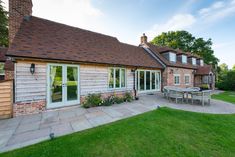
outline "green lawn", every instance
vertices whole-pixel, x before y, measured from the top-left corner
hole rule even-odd
[[[211,98],[216,99],[228,102],[235,104],[235,92],[231,92],[227,91],[228,92],[219,93],[221,94],[215,94],[211,96],[213,97]]]
[[[215,115],[187,112],[165,108],[160,109],[134,117],[103,126],[61,137],[51,141],[44,142],[31,146],[3,154],[0,154],[1,157],[144,157],[148,156],[157,157],[157,156],[164,157],[168,156],[172,157],[176,156],[180,157],[185,156],[222,157],[235,157],[235,115]]]

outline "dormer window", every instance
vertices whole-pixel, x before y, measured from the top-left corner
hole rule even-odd
[[[183,64],[187,64],[187,56],[186,55],[182,55],[182,62]]]
[[[172,62],[176,62],[176,54],[172,52],[169,52],[169,60]]]
[[[201,58],[200,62],[200,66],[204,66],[204,62]]]
[[[192,65],[196,65],[196,58],[192,58]]]

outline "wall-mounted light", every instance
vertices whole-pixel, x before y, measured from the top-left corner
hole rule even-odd
[[[193,75],[196,74],[196,70],[193,70],[192,73]]]
[[[32,75],[35,73],[35,64],[33,62],[30,67],[30,71]]]

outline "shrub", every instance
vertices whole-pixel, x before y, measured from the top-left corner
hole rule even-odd
[[[133,97],[131,93],[130,92],[126,92],[124,96],[124,101],[129,102],[133,101]]]
[[[86,98],[83,104],[84,107],[87,108],[98,106],[101,106],[103,102],[102,97],[101,99],[101,94],[89,94]]]
[[[110,106],[114,104],[115,103],[114,100],[114,96],[109,96],[108,98],[104,99],[103,104],[105,106]]]
[[[114,103],[119,104],[123,103],[124,102],[124,98],[115,96],[114,96],[113,100],[114,98]]]
[[[108,97],[104,99],[101,98],[101,94],[89,94],[85,99],[84,103],[83,104],[82,103],[83,107],[88,108],[98,106],[110,106],[114,104],[120,104],[124,102],[129,102],[133,101],[133,97],[130,92],[127,92],[123,97],[119,97],[114,95]]]
[[[202,84],[200,88],[202,89],[200,90],[208,90],[209,88],[207,84]]]

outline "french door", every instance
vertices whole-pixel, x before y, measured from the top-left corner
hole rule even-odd
[[[80,103],[79,90],[79,66],[75,65],[55,64],[49,64],[47,68],[47,82],[48,80],[47,89],[47,108],[54,108],[67,106],[71,105],[75,105]]]
[[[161,75],[160,71],[152,70],[137,70],[136,75],[136,84],[138,92],[141,93],[157,91],[160,91],[161,87]]]

